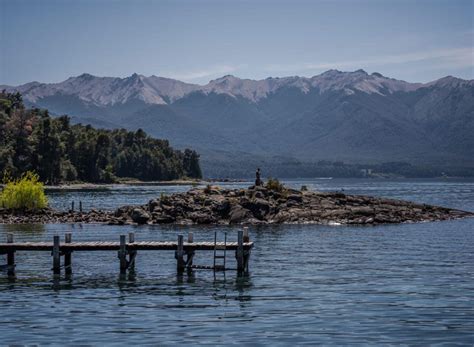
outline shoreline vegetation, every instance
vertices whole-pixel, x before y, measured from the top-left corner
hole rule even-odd
[[[15,179],[30,171],[36,173],[45,185],[56,185],[67,182],[114,183],[121,180],[162,181],[178,180],[187,178],[199,180],[202,176],[198,153],[190,149],[178,150],[172,148],[167,140],[151,138],[141,129],[130,131],[123,129],[108,130],[94,128],[90,125],[72,124],[69,116],[51,117],[47,110],[25,108],[20,94],[1,91],[0,96],[0,172]]]
[[[226,189],[209,185],[203,188],[193,188],[186,192],[169,195],[162,194],[159,198],[153,199],[144,205],[122,206],[113,211],[92,210],[87,212],[69,211],[59,211],[48,208],[33,210],[13,210],[0,208],[0,224],[88,223],[102,223],[112,225],[173,224],[182,225],[241,225],[302,224],[345,225],[371,225],[395,223],[406,223],[436,221],[474,217],[474,213],[466,211],[391,199],[367,196],[349,195],[339,192],[310,192],[303,186],[301,190],[290,189],[285,187],[276,180],[269,180],[265,186],[252,186],[246,189]]]

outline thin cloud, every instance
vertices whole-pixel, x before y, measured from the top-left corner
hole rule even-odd
[[[410,63],[426,61],[431,61],[432,65],[447,67],[459,68],[470,67],[474,66],[474,53],[472,47],[463,47],[463,48],[431,50],[400,54],[375,57],[366,59],[346,61],[324,62],[318,63],[286,64],[272,64],[265,67],[265,71],[279,72],[318,70],[336,68],[359,68],[363,66],[381,66]]]

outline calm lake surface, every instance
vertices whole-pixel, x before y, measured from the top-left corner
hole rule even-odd
[[[258,345],[320,344],[331,345],[379,344],[434,345],[452,344],[472,346],[474,342],[474,219],[443,222],[364,227],[344,226],[271,226],[251,228],[251,237],[255,244],[250,261],[250,275],[238,278],[234,271],[213,274],[210,270],[198,270],[189,275],[177,276],[174,252],[138,252],[136,274],[119,277],[117,252],[73,253],[73,277],[54,279],[51,271],[52,259],[47,252],[17,252],[17,278],[9,280],[5,272],[0,272],[0,345],[16,344],[140,344],[171,345],[177,343],[223,345],[231,344]],[[474,180],[333,180],[288,181],[287,185],[300,188],[303,184],[314,190],[343,190],[347,193],[392,197],[474,211]],[[213,239],[214,231],[227,232],[229,240],[235,240],[238,229],[229,227],[115,226],[63,225],[0,225],[0,239],[5,239],[5,233],[13,231],[16,240],[41,241],[72,231],[74,240],[118,240],[120,234],[135,231],[137,240],[176,240],[178,233],[194,232],[195,241]],[[82,201],[85,209],[96,208],[113,209],[119,205],[144,203],[160,194],[188,190],[187,186],[118,186],[111,190],[66,192],[54,191],[48,193],[53,207],[67,209],[72,201]],[[212,264],[212,252],[197,252],[195,264]],[[227,262],[235,266],[235,258],[230,254]],[[227,186],[249,186],[247,182]],[[6,262],[0,255],[0,263]]]

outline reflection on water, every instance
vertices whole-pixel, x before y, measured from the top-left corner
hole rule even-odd
[[[2,234],[5,233],[12,233],[15,235],[19,235],[23,238],[25,238],[33,236],[33,237],[38,235],[44,233],[46,229],[46,225],[34,224],[4,224],[1,226],[2,230]]]
[[[51,270],[52,260],[49,252],[18,252],[16,278],[9,278],[0,271],[0,344],[56,344],[59,337],[67,335],[68,344],[139,344],[168,345],[180,343],[235,344],[327,344],[331,345],[378,344],[447,344],[472,345],[474,326],[474,219],[445,222],[364,227],[342,226],[265,226],[251,229],[251,238],[256,243],[250,259],[250,275],[239,278],[234,271],[217,272],[197,270],[177,276],[174,252],[142,251],[138,253],[135,270],[120,277],[117,252],[73,252],[73,275],[54,277]],[[9,232],[14,232],[17,240],[52,240],[53,236],[73,231],[73,240],[118,240],[119,235],[134,231],[138,240],[175,240],[177,234],[193,231],[196,241],[213,240],[214,231],[227,232],[231,241],[236,239],[237,228],[218,226],[214,227],[70,225],[47,225],[42,227],[0,226],[0,240]],[[379,182],[355,181],[335,184],[360,193],[372,194],[377,191],[387,195],[473,210],[474,187],[470,182],[444,185],[440,182],[386,182],[386,188]],[[212,265],[212,252],[196,252],[195,264]],[[234,255],[230,253],[228,261],[231,268],[235,263]],[[108,201],[110,205],[117,204],[117,197]]]

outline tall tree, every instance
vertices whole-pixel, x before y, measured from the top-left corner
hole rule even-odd
[[[47,183],[55,184],[59,182],[61,178],[61,164],[62,146],[59,134],[47,112],[42,114],[35,129],[36,145],[35,151],[36,153],[36,167],[41,179]]]

